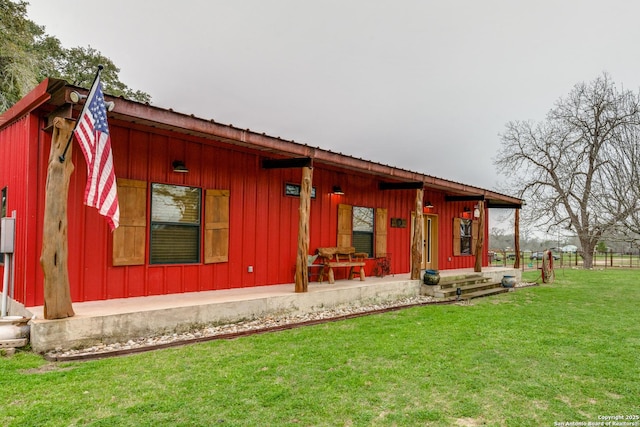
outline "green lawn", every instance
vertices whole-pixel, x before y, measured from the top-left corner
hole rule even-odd
[[[499,426],[554,426],[554,422],[599,422],[599,416],[640,415],[640,283],[638,271],[597,271],[557,270],[555,284],[519,289],[515,292],[472,301],[472,305],[427,306],[293,330],[224,341],[218,341],[98,361],[49,364],[37,355],[22,351],[10,358],[0,358],[0,425],[7,426],[190,426],[456,426],[492,425]],[[533,280],[538,272],[524,273]]]

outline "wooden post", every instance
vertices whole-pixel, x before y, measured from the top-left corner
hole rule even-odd
[[[71,158],[71,144],[65,160],[62,164],[59,159],[65,148],[74,127],[74,121],[67,119],[56,117],[53,122],[53,130],[46,182],[42,249],[40,261],[44,274],[44,319],[59,319],[74,316],[71,300],[68,272],[67,209],[68,193],[70,178],[74,168]]]
[[[414,230],[412,238],[411,275],[411,280],[420,280],[420,275],[422,258],[423,238],[423,189],[417,189],[416,194],[415,205]]]
[[[482,261],[484,249],[484,228],[485,230],[484,222],[485,212],[484,205],[484,201],[479,201],[478,204],[479,213],[480,213],[478,220],[478,237],[476,242],[475,255],[476,255],[475,259],[474,272],[482,272]]]
[[[514,240],[515,259],[513,267],[517,269],[520,268],[520,261],[521,263],[520,255],[520,251],[519,228],[519,214],[520,210],[516,208],[515,212],[514,235]]]
[[[302,167],[302,178],[300,192],[299,223],[298,242],[295,279],[295,292],[299,293],[308,291],[308,258],[310,234],[309,222],[310,214],[310,205],[312,185],[312,167]]]

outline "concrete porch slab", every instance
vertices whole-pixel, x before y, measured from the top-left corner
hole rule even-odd
[[[75,316],[66,319],[44,320],[42,306],[26,308],[26,315],[32,317],[30,335],[32,351],[43,353],[57,349],[83,348],[102,343],[108,344],[137,338],[184,332],[208,325],[233,323],[272,315],[285,314],[292,315],[328,309],[346,304],[361,305],[392,301],[419,295],[421,280],[410,280],[408,273],[383,277],[367,277],[365,281],[353,280],[337,280],[334,284],[310,282],[307,293],[294,293],[294,284],[289,284],[166,295],[74,303]],[[499,268],[486,268],[483,274],[502,276],[508,274],[520,276],[518,270]],[[442,275],[464,274],[473,269],[440,271]]]

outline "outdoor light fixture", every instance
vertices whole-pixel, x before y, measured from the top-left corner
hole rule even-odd
[[[76,91],[72,91],[69,95],[70,100],[74,103],[78,103],[81,99],[86,99],[87,97],[87,95],[85,95],[81,94]]]
[[[430,201],[428,201],[424,204],[423,209],[423,213],[428,213],[432,211],[430,210],[434,207]]]
[[[480,212],[479,205],[475,205],[473,215],[476,219],[480,217]]]
[[[188,173],[189,169],[186,167],[184,162],[182,161],[177,160],[172,162],[173,171],[179,173]]]
[[[332,191],[333,194],[338,195],[344,195],[344,193],[341,188],[340,186],[333,186]]]
[[[77,91],[73,91],[69,93],[69,98],[72,103],[77,103],[81,100],[85,99],[89,96],[81,94]],[[115,107],[115,103],[112,101],[105,101],[105,104],[107,111],[112,112]]]

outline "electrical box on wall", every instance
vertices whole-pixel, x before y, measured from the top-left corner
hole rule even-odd
[[[0,219],[0,253],[14,253],[15,229],[15,218],[9,217],[5,217]]]

